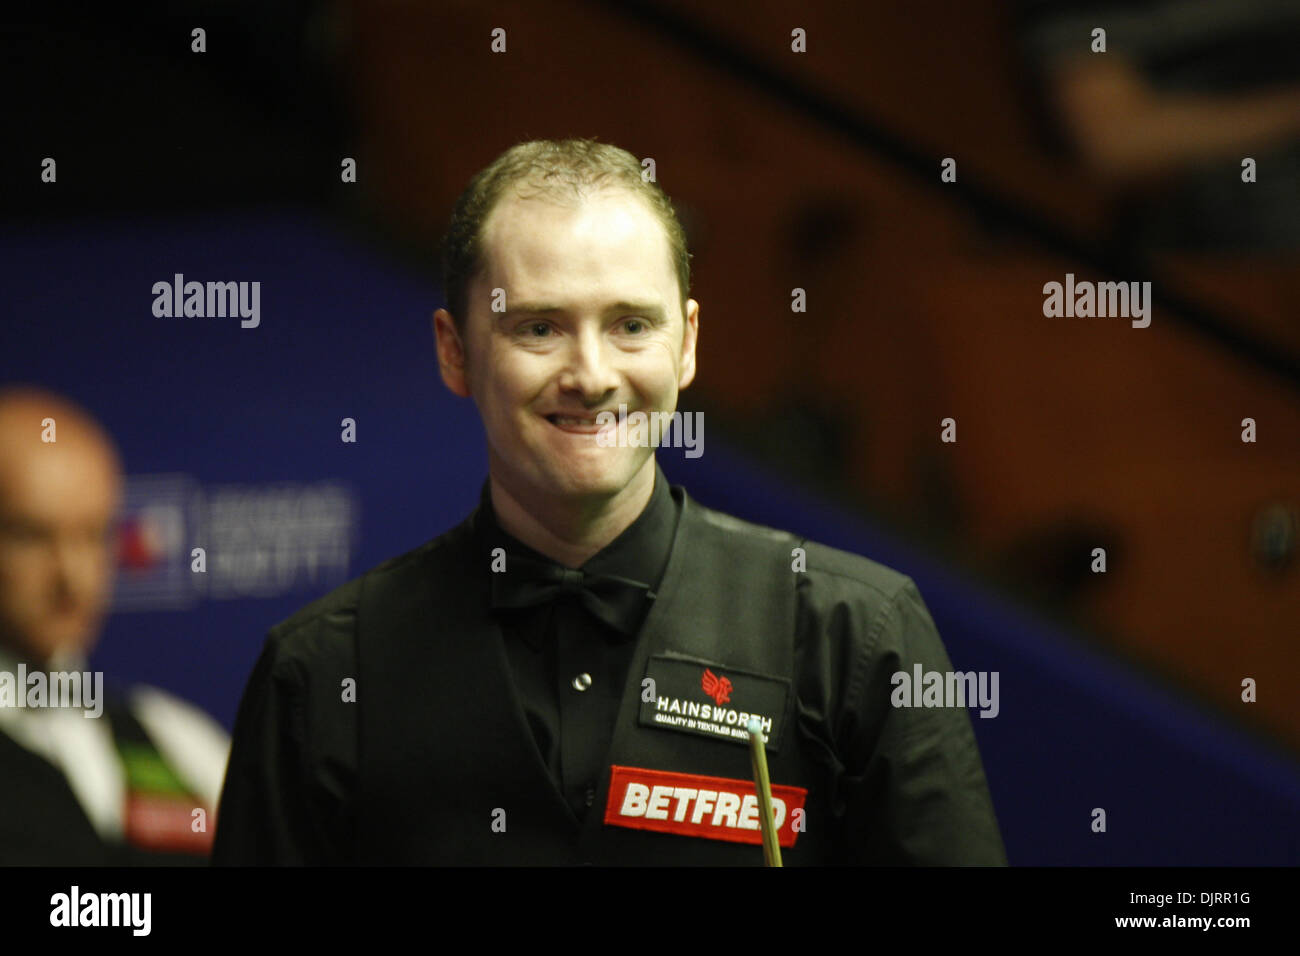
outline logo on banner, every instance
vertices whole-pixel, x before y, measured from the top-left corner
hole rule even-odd
[[[190,568],[188,543],[202,519],[202,498],[199,483],[186,473],[160,475],[129,475],[126,480],[119,547],[114,609],[121,611],[186,608],[197,602],[196,587]]]
[[[700,838],[759,845],[762,841],[759,803],[753,780],[732,779],[616,765],[611,768],[611,778],[604,820],[604,824]],[[772,784],[772,809],[780,847],[793,847],[801,830],[794,825],[802,817],[808,790],[804,788]]]

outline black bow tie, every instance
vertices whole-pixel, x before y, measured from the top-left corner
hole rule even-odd
[[[515,609],[543,604],[563,594],[574,594],[592,615],[629,637],[635,635],[654,596],[648,584],[616,575],[591,574],[516,554],[508,554],[505,571],[491,573],[491,606],[495,609]]]

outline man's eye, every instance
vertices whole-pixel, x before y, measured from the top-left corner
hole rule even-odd
[[[532,334],[532,337],[546,337],[549,332],[550,325],[540,322],[530,324],[525,327],[525,331]]]
[[[630,318],[624,320],[624,328],[635,334],[640,334],[645,328],[645,321],[639,318]]]

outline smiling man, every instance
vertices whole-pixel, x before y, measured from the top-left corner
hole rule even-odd
[[[239,709],[213,856],[217,863],[631,864],[762,864],[761,836],[744,725],[757,718],[766,739],[774,812],[785,863],[1003,864],[1006,858],[965,707],[897,707],[890,701],[894,674],[953,670],[911,579],[869,560],[708,510],[666,481],[650,446],[618,440],[606,413],[670,414],[694,377],[700,306],[689,297],[689,253],[672,204],[630,153],[588,139],[520,143],[475,176],[456,204],[442,253],[447,307],[433,316],[441,378],[450,390],[477,403],[488,444],[488,473],[477,508],[461,525],[335,590],[272,629]]]
[[[461,315],[480,317],[468,324],[443,309],[434,315],[442,377],[453,393],[475,399],[487,433],[492,502],[501,523],[521,540],[565,565],[578,567],[608,544],[645,509],[655,483],[654,448],[598,442],[598,414],[621,410],[672,413],[680,390],[693,380],[699,307],[687,298],[671,256],[665,254],[664,229],[647,202],[624,187],[606,186],[583,198],[574,187],[562,185],[547,195],[520,191],[504,195],[482,225],[482,248],[496,251],[485,260],[479,280],[471,284]],[[492,299],[506,303],[502,311],[493,311]]]

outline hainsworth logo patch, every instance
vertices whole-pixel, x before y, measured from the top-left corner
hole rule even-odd
[[[604,824],[711,839],[760,845],[762,841],[757,797],[754,782],[748,780],[732,779],[615,765],[612,770]],[[773,810],[780,847],[793,847],[800,832],[807,789],[772,784]]]
[[[780,746],[782,725],[787,707],[789,681],[782,678],[742,671],[713,662],[668,655],[657,655],[648,661],[646,675],[653,693],[643,696],[638,719],[641,725],[692,733],[748,746],[747,723],[751,717],[758,717],[768,751],[776,752]]]

